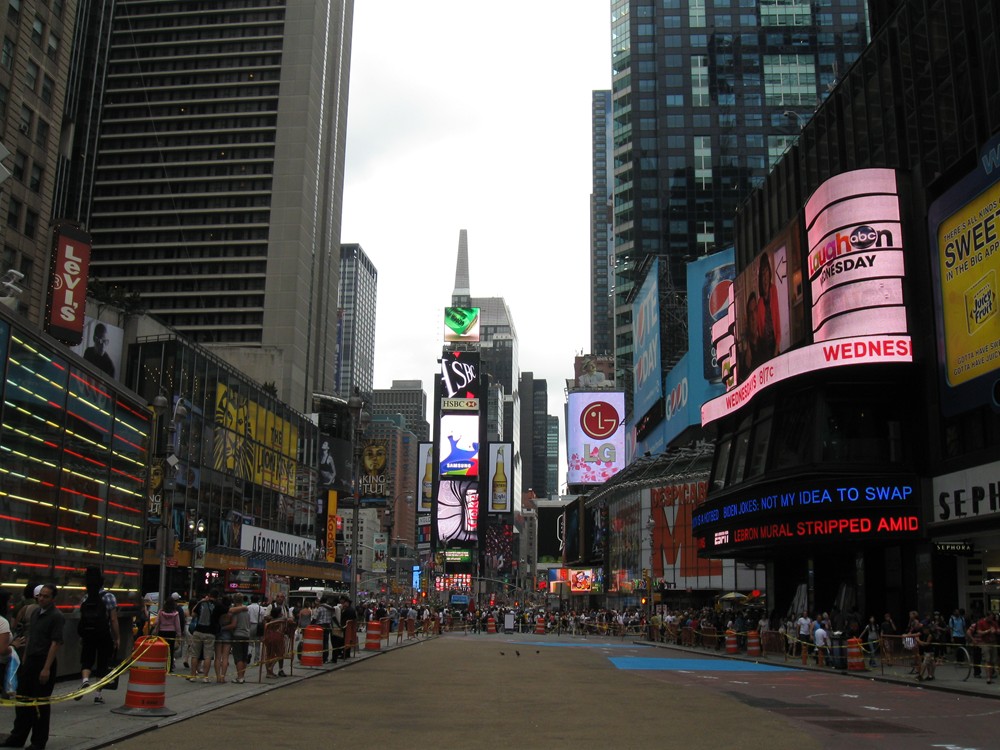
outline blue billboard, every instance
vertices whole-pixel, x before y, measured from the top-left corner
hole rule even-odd
[[[712,326],[724,317],[728,308],[728,297],[735,278],[734,250],[729,248],[687,264],[688,321],[689,353],[693,361],[690,368],[700,370],[702,379],[712,384],[721,383],[723,377],[712,341]],[[713,395],[721,394],[721,389],[716,393],[713,388]]]
[[[646,414],[662,396],[661,340],[658,287],[659,261],[654,259],[632,309],[634,351],[633,355],[634,377],[634,390],[633,413],[639,418]]]

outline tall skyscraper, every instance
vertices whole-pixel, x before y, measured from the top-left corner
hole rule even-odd
[[[522,473],[522,488],[523,492],[534,491],[537,496],[546,496],[550,485],[554,484],[554,477],[549,476],[550,467],[548,460],[548,435],[549,425],[548,404],[547,381],[535,378],[531,372],[522,372],[519,381],[519,395],[521,407],[521,416],[520,423],[522,443],[520,449]]]
[[[592,186],[590,210],[590,246],[591,322],[590,353],[597,355],[606,355],[614,352],[614,301],[612,297],[614,274],[614,244],[612,215],[613,197],[609,176],[612,172],[613,147],[612,143],[611,90],[601,90],[592,92]]]
[[[11,269],[24,275],[16,284],[22,290],[14,299],[15,308],[35,325],[41,324],[46,299],[53,219],[61,218],[53,214],[54,185],[61,140],[66,83],[71,65],[71,45],[76,21],[77,1],[38,3],[7,2],[0,20],[2,47],[0,51],[0,130],[6,166],[0,169],[8,178],[3,181],[0,206],[4,220],[0,275]]]
[[[492,396],[495,387],[502,388],[502,402],[498,407],[497,423],[501,426],[502,434],[495,435],[501,440],[513,443],[513,466],[510,478],[510,491],[517,507],[521,491],[520,417],[518,347],[518,340],[510,310],[502,297],[471,297],[467,229],[460,232],[455,285],[452,297],[452,305],[457,306],[475,307],[480,309],[480,343],[461,346],[480,351],[484,384]]]
[[[372,393],[374,376],[374,352],[377,286],[377,269],[358,244],[341,245],[338,323],[336,366],[336,392],[344,398],[349,398],[356,386],[366,397]]]
[[[560,484],[559,469],[559,455],[561,447],[559,424],[558,418],[550,415],[547,419],[547,443],[546,456],[548,465],[546,490],[545,497],[550,497],[559,493]],[[541,492],[536,494],[543,496]]]
[[[798,133],[834,82],[860,54],[867,37],[864,0],[829,0],[822,4],[791,0],[661,0],[612,0],[612,101],[614,142],[615,350],[618,384],[632,394],[632,296],[642,283],[649,255],[661,257],[662,366],[668,370],[686,350],[685,261],[732,244],[736,209]]]
[[[393,380],[390,389],[375,389],[373,393],[372,410],[372,417],[390,416],[398,413],[405,419],[407,428],[423,443],[429,440],[430,428],[427,419],[427,397],[421,380]]]
[[[236,0],[198,5],[154,0],[118,0],[115,17],[89,224],[94,241],[92,274],[128,293],[139,294],[147,310],[185,335],[206,346],[258,381],[274,383],[281,400],[307,411],[314,391],[333,392],[343,175],[353,0]]]

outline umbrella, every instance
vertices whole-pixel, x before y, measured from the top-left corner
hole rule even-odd
[[[737,592],[731,592],[726,594],[719,597],[720,601],[741,601],[749,598],[744,594]]]

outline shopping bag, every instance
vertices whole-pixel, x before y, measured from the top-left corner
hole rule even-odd
[[[11,647],[9,660],[6,666],[6,671],[4,676],[3,689],[6,694],[13,695],[17,693],[18,681],[17,672],[20,665],[20,658],[16,650]]]

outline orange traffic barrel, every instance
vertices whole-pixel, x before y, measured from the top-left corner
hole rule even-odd
[[[535,635],[545,635],[546,633],[545,621],[544,617],[538,617],[536,620],[536,624]]]
[[[158,637],[141,637],[136,641],[133,649],[124,706],[112,710],[112,712],[125,715],[167,717],[177,714],[165,707],[165,679],[167,672],[167,658],[169,646],[166,641]]]
[[[757,657],[761,656],[761,645],[759,631],[753,630],[748,632],[747,641],[747,655],[750,657]]]
[[[847,659],[849,671],[866,671],[860,640],[856,638],[851,638],[847,640]]]
[[[494,617],[490,616],[487,621],[487,633],[492,634],[496,634],[496,621]]]
[[[321,667],[323,663],[323,630],[320,626],[310,625],[303,629],[302,640],[302,649],[300,659],[301,666],[310,667]]]
[[[381,651],[381,629],[380,622],[374,619],[368,623],[366,631],[366,637],[365,650],[377,651]]]
[[[731,630],[726,630],[726,654],[734,654],[738,653],[737,635],[735,631]]]

